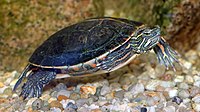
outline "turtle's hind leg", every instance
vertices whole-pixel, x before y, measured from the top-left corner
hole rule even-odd
[[[33,70],[30,74],[27,78],[28,78],[27,82],[23,84],[25,85],[22,86],[22,91],[20,95],[21,96],[25,99],[28,97],[40,97],[42,93],[43,89],[44,86],[48,84],[51,80],[55,79],[56,75],[56,71],[54,70],[39,69],[39,70],[33,72]]]

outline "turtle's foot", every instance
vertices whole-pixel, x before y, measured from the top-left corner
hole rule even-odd
[[[55,79],[56,73],[55,71],[47,71],[43,70],[39,70],[35,72],[31,72],[26,83],[22,86],[22,91],[20,95],[21,96],[25,99],[28,97],[40,97],[42,93],[43,89],[43,87],[47,84],[52,80]]]
[[[163,65],[165,65],[167,69],[171,66],[175,72],[175,68],[173,64],[175,62],[179,63],[178,59],[176,58],[179,56],[177,52],[176,53],[162,37],[160,41],[154,48],[153,47],[155,53],[156,53],[158,59],[160,64]]]

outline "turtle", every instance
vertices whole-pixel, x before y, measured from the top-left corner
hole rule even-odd
[[[56,79],[81,76],[88,76],[96,74],[108,73],[116,70],[126,65],[133,60],[137,56],[141,54],[147,53],[153,49],[160,63],[166,66],[167,68],[170,67],[174,68],[174,62],[178,62],[177,56],[177,52],[173,50],[161,35],[161,29],[158,25],[152,26],[139,22],[123,18],[105,17],[100,17],[98,18],[93,18],[87,19],[75,24],[66,27],[58,31],[52,35],[37,48],[29,59],[29,61],[27,65],[22,72],[17,81],[13,89],[14,92],[26,77],[27,81],[23,84],[21,94],[20,94],[24,99],[34,97],[39,97],[42,95],[43,87],[53,80]]]

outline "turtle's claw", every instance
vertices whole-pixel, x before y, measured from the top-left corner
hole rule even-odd
[[[176,58],[179,56],[177,52],[172,49],[166,41],[162,38],[161,38],[160,42],[153,48],[155,53],[156,53],[158,59],[160,64],[162,65],[166,65],[165,66],[167,69],[171,66],[172,67],[174,71],[176,71],[173,63],[175,62],[179,63],[178,59]]]
[[[53,79],[55,78],[56,73],[51,71],[45,71],[39,70],[41,71],[38,71],[35,73],[32,72],[28,77],[28,79],[26,83],[22,86],[22,91],[20,95],[21,97],[22,95],[23,99],[26,99],[27,97],[31,98],[32,97],[38,97],[38,98],[42,95],[43,87],[47,84]]]

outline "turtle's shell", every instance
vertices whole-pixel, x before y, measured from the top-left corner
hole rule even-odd
[[[135,31],[137,27],[142,25],[142,23],[137,22],[129,20],[116,18],[110,18],[106,17],[108,18],[99,18],[89,19],[79,23],[70,26],[63,29],[59,31],[54,34],[49,38],[41,45],[37,48],[30,58],[29,62],[35,65],[42,66],[70,66],[85,62],[99,56],[104,53],[120,45],[127,40],[123,38],[128,38]]]

